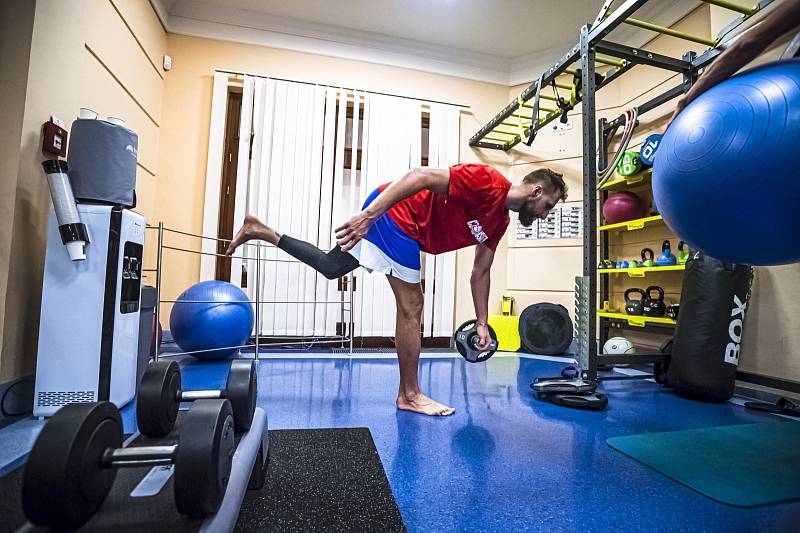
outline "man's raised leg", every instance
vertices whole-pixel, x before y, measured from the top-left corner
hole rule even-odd
[[[249,214],[245,217],[243,225],[230,243],[226,251],[226,255],[232,255],[237,247],[250,240],[258,239],[263,240],[269,243],[277,246],[282,235],[267,226],[256,217]]]
[[[260,239],[276,246],[280,249],[319,272],[329,279],[336,279],[354,270],[360,266],[358,260],[352,255],[342,251],[340,247],[336,246],[326,253],[313,244],[281,234],[266,225],[253,215],[247,215],[243,225],[229,245],[226,251],[226,255],[232,255],[237,248],[249,240]]]
[[[408,410],[427,415],[450,415],[456,410],[437,402],[422,394],[419,387],[418,375],[421,344],[420,332],[424,301],[420,283],[412,284],[388,275],[388,279],[395,296],[397,311],[395,340],[400,372],[400,383],[396,403],[398,409]]]

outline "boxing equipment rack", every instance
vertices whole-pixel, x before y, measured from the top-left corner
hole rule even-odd
[[[576,357],[586,379],[597,379],[598,364],[654,364],[664,362],[665,354],[598,355],[597,330],[598,309],[589,296],[597,293],[597,255],[598,215],[597,166],[604,167],[607,163],[606,149],[613,130],[626,121],[623,115],[611,121],[596,118],[595,94],[639,64],[681,73],[683,82],[637,107],[641,115],[686,92],[696,79],[700,70],[710,64],[722,51],[719,44],[743,23],[771,4],[773,0],[763,0],[750,8],[729,0],[699,0],[738,13],[739,17],[722,29],[716,39],[700,37],[631,17],[643,6],[653,0],[626,0],[611,12],[612,0],[606,0],[592,23],[581,28],[579,41],[552,66],[541,74],[512,101],[470,138],[470,147],[507,151],[522,142],[530,147],[538,132],[555,119],[563,116],[578,103],[582,103],[583,159],[583,275],[576,278],[576,310],[578,321],[578,353]],[[692,51],[687,52],[679,59],[607,40],[607,36],[622,23],[705,46],[706,50],[699,55]],[[609,318],[601,317],[600,347],[606,341]],[[603,276],[601,288],[607,294],[609,280]],[[573,77],[572,84],[563,83],[565,75]],[[555,107],[544,107],[541,102],[555,102]],[[604,250],[608,246],[607,233],[603,237]],[[544,94],[550,85],[555,95]],[[571,92],[567,97],[559,89]],[[598,73],[598,66],[606,71]]]

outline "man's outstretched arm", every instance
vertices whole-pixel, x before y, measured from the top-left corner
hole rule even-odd
[[[449,169],[440,169],[423,167],[411,170],[398,180],[392,183],[365,209],[352,217],[346,222],[335,230],[337,243],[345,253],[366,235],[372,223],[389,210],[392,206],[424,189],[428,189],[437,194],[447,194],[449,185]]]
[[[783,4],[777,7],[761,22],[744,34],[731,45],[709,66],[692,87],[678,102],[671,120],[675,118],[688,104],[705,91],[731,76],[757,57],[777,39],[784,34],[792,30],[800,27],[800,0],[786,0]]]
[[[480,350],[489,345],[490,340],[488,328],[488,301],[490,289],[490,272],[495,252],[490,248],[480,243],[476,247],[472,273],[470,281],[473,300],[478,326],[477,332],[480,338]]]

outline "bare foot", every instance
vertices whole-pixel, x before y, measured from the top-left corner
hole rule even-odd
[[[245,218],[243,225],[229,244],[226,250],[226,255],[230,256],[234,253],[236,249],[244,243],[253,239],[262,239],[276,245],[279,238],[277,233],[262,222],[257,217],[248,214]]]
[[[414,396],[398,395],[396,403],[398,409],[405,410],[432,416],[447,416],[454,413],[456,409],[444,405],[429,398],[421,393],[418,393]]]

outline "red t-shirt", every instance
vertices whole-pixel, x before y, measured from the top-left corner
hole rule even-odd
[[[509,223],[509,214],[504,204],[511,184],[502,174],[487,165],[475,164],[459,164],[451,167],[448,194],[442,195],[425,189],[394,205],[388,212],[393,221],[409,236],[419,242],[421,250],[427,253],[438,254],[481,243],[495,250]],[[381,192],[390,184],[384,184],[378,188]]]

